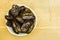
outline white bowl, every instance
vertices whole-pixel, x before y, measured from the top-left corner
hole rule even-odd
[[[12,28],[7,26],[6,26],[9,32],[14,35],[17,36],[24,36],[29,34],[24,33],[20,33],[18,34],[14,33]],[[36,14],[33,10],[25,5],[17,4],[19,6],[24,6],[28,8],[32,11],[35,16],[36,17]],[[36,18],[35,18],[34,28],[33,29],[35,29],[37,22],[37,18]],[[8,14],[7,13],[7,15],[8,15]],[[7,21],[6,20],[6,22],[7,22]],[[34,30],[32,30],[32,31],[33,31]]]

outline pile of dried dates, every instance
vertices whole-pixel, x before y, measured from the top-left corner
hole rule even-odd
[[[24,6],[12,5],[12,8],[9,10],[8,15],[5,15],[5,19],[7,20],[6,24],[7,26],[12,28],[13,32],[17,34],[21,33],[25,33],[29,34],[33,29],[34,28],[35,18],[36,20],[35,16],[32,11],[28,8]]]

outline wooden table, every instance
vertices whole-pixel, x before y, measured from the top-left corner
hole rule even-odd
[[[60,0],[0,0],[0,40],[60,40]],[[20,37],[15,36],[9,33],[6,27],[6,20],[4,16],[6,15],[13,4],[22,4],[26,5],[34,10],[36,14],[37,19],[37,23],[36,27],[30,34],[26,36]]]

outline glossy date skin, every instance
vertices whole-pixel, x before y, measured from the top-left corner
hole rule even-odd
[[[5,15],[5,19],[7,20],[6,24],[7,26],[12,28],[14,32],[14,33],[18,34],[21,33],[25,33],[29,34],[33,29],[34,27],[35,17],[32,11],[28,8],[24,6],[13,5],[11,9],[9,10],[8,15]]]

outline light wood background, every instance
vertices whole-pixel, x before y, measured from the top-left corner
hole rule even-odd
[[[60,0],[0,0],[0,40],[60,40]],[[30,34],[26,36],[20,37],[15,36],[9,33],[6,27],[6,21],[4,16],[5,16],[13,4],[22,4],[26,5],[34,10],[36,14],[37,18],[37,23],[36,27]]]

